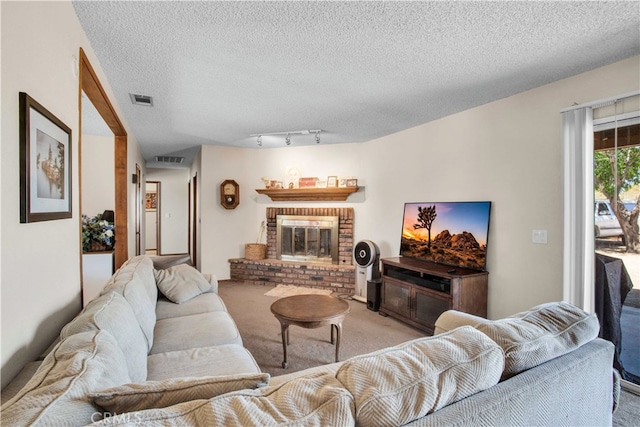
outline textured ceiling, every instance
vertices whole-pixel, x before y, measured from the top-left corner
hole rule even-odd
[[[117,2],[73,1],[73,5],[121,109],[147,160],[157,155],[172,155],[205,144],[258,147],[252,134],[322,128],[321,144],[367,141],[633,56],[640,54],[640,2],[177,2]],[[128,93],[153,96],[154,107],[133,106]],[[284,147],[284,137],[263,137],[263,148]],[[292,136],[292,145],[316,144],[313,136]]]

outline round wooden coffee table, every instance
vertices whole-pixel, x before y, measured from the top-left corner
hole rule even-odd
[[[284,357],[282,368],[288,368],[287,358],[287,346],[289,342],[289,326],[294,325],[309,329],[327,325],[331,325],[331,343],[336,345],[335,352],[335,361],[339,362],[339,351],[342,328],[342,322],[350,310],[349,304],[344,300],[333,296],[308,294],[310,295],[298,295],[282,298],[271,304],[271,311],[281,324],[281,329]],[[336,333],[334,338],[334,328]]]

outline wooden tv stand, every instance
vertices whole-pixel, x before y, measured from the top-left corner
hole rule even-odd
[[[488,272],[455,267],[404,257],[382,259],[382,278],[380,314],[392,316],[428,333],[433,334],[437,318],[446,310],[453,309],[483,317],[487,317]]]

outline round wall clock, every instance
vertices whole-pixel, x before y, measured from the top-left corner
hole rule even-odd
[[[234,180],[226,180],[221,183],[220,188],[220,202],[223,207],[227,209],[233,209],[237,207],[239,203],[239,187],[238,183]]]

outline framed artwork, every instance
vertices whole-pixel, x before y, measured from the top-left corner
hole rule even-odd
[[[328,176],[327,181],[327,188],[334,188],[338,187],[338,181],[337,176]]]
[[[157,193],[155,192],[147,192],[146,195],[146,210],[148,211],[152,211],[157,209]]]
[[[19,92],[19,99],[20,177],[20,222],[25,223],[68,218],[72,218],[71,165],[71,129],[40,104],[24,92]]]
[[[350,178],[352,179],[346,179],[346,186],[349,187],[356,187],[358,186],[357,179]]]

